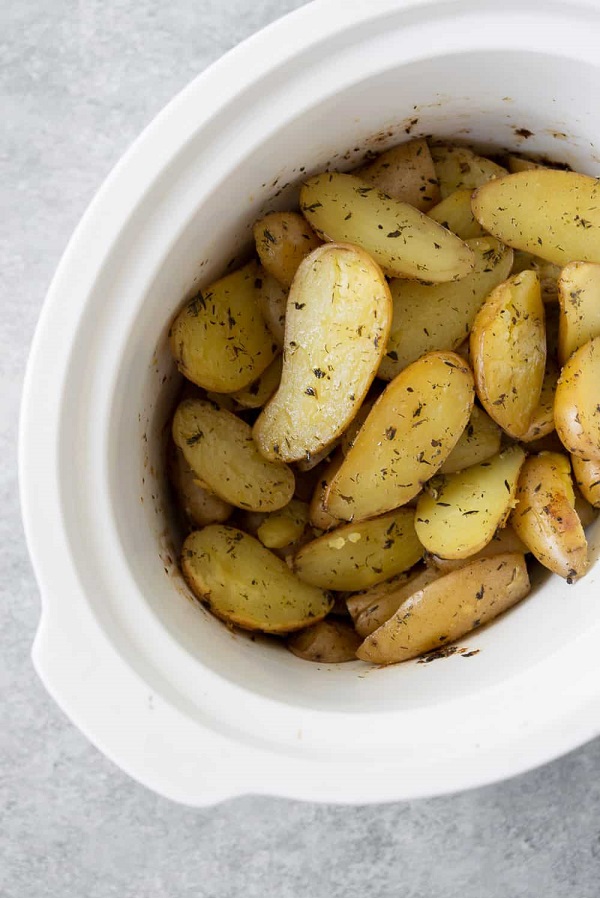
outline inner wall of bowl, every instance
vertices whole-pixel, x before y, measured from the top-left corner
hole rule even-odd
[[[179,379],[169,355],[166,338],[168,323],[183,297],[220,274],[232,257],[248,248],[253,220],[266,208],[284,208],[294,201],[303,172],[350,167],[369,149],[379,149],[424,134],[483,146],[547,155],[590,174],[600,174],[596,145],[600,145],[600,127],[595,100],[600,86],[599,72],[579,61],[517,52],[464,54],[417,62],[364,81],[313,107],[271,136],[248,156],[238,149],[230,172],[193,215],[160,264],[127,345],[115,396],[111,445],[111,484],[115,514],[125,557],[150,610],[181,649],[220,676],[257,693],[278,700],[323,709],[373,711],[430,705],[444,700],[444,696],[468,694],[521,671],[585,631],[599,612],[588,580],[569,587],[556,576],[543,580],[530,597],[492,626],[466,637],[460,644],[481,651],[466,661],[458,656],[428,666],[410,663],[383,670],[371,670],[359,662],[329,667],[301,662],[272,640],[252,639],[229,630],[191,600],[176,566],[177,541],[162,471],[162,451]],[[192,186],[201,155],[180,174]],[[532,136],[519,136],[524,127]]]

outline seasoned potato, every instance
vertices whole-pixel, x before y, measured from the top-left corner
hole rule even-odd
[[[390,196],[413,206],[421,211],[426,212],[440,200],[440,194],[434,165],[426,139],[417,139],[392,148],[384,152],[375,159],[355,171],[356,175]]]
[[[259,377],[275,357],[276,347],[258,306],[258,291],[256,284],[258,268],[255,262],[251,263],[215,282],[188,302],[175,318],[170,330],[170,347],[178,368],[185,377],[205,389],[228,394],[243,389]]]
[[[506,169],[486,158],[477,155],[471,150],[463,147],[447,146],[433,146],[431,150],[442,198],[445,198],[459,189],[474,189],[490,180],[506,175]]]
[[[387,340],[391,318],[391,299],[387,284],[379,268],[366,253],[357,247],[328,243],[318,248],[303,261],[294,280],[288,300],[282,377],[278,391],[262,412],[254,427],[254,438],[264,458],[291,461],[307,458],[333,443],[354,417],[377,371]]]
[[[255,285],[258,292],[257,297],[258,306],[277,347],[281,349],[284,343],[285,322],[288,294],[288,290],[281,285],[277,280],[261,268],[255,281]]]
[[[245,629],[284,634],[301,629],[325,617],[333,603],[331,597],[321,590],[299,580],[291,572],[285,562],[278,558],[255,539],[242,531],[224,525],[212,525],[189,535],[183,545],[181,557],[182,572],[193,593],[218,617]]]
[[[453,449],[469,420],[474,400],[473,378],[469,369],[457,354],[449,352],[433,352],[413,363],[392,381],[376,402],[337,473],[331,480],[323,505],[326,511],[340,519],[359,521],[404,504],[419,492],[423,483],[436,473]]]
[[[515,155],[509,155],[506,160],[509,173],[514,173],[522,171],[527,171],[541,169],[548,167],[528,158]]]
[[[426,564],[442,573],[458,569],[473,561],[508,553],[528,554],[529,550],[510,525],[506,525],[495,533],[492,539],[481,549],[473,555],[465,559],[449,559],[436,555],[429,554],[426,558]]]
[[[311,499],[309,513],[310,523],[316,528],[320,530],[327,531],[337,526],[341,521],[333,516],[325,510],[323,504],[330,484],[333,478],[339,469],[344,459],[343,452],[339,449],[323,471],[316,485]]]
[[[341,450],[344,456],[347,455],[354,442],[355,439],[375,404],[376,398],[365,400],[365,401],[348,427],[341,438],[340,445]]]
[[[514,259],[511,274],[516,274],[526,270],[532,270],[537,274],[540,281],[542,299],[545,304],[558,303],[558,279],[561,271],[560,267],[556,265],[530,253],[516,250],[514,253]]]
[[[573,455],[571,460],[575,481],[585,499],[594,507],[600,508],[600,460],[586,459]]]
[[[173,439],[183,454],[187,463],[202,481],[218,496],[235,506],[254,511],[274,511],[286,505],[292,497],[295,485],[293,473],[284,463],[267,461],[259,453],[254,443],[250,426],[230,412],[219,408],[204,400],[186,400],[177,407],[172,426]]]
[[[546,343],[544,323],[544,312],[537,275],[530,271],[524,271],[495,288],[477,315],[471,332],[470,345],[478,397],[488,413],[509,435],[518,438],[527,432],[540,401],[546,361]]]
[[[287,645],[292,653],[305,660],[324,663],[339,663],[356,660],[356,651],[361,641],[351,624],[347,621],[329,618],[292,635],[287,641]]]
[[[415,361],[427,352],[435,350],[457,349],[470,331],[477,314],[490,291],[508,277],[512,263],[512,251],[498,243],[494,238],[479,238],[467,242],[474,255],[475,266],[472,272],[459,281],[449,284],[438,284],[430,285],[402,279],[391,280],[390,287],[393,303],[393,317],[386,353],[380,366],[379,377],[390,380],[409,364]]]
[[[402,581],[398,582],[398,578],[376,586],[362,593],[357,594],[357,599],[361,599],[361,610],[356,615],[352,614],[352,597],[346,601],[354,622],[356,633],[364,639],[385,623],[408,598],[441,576],[440,572],[430,568],[422,568],[410,574]],[[358,608],[359,604],[355,601],[354,608]]]
[[[388,196],[361,179],[349,174],[325,172],[309,179],[302,188],[300,198],[301,209],[316,232],[326,240],[355,244],[366,250],[389,276],[419,278],[434,282],[452,281],[465,276],[473,267],[472,251],[456,236],[413,207]]]
[[[415,533],[413,510],[402,508],[381,517],[355,524],[346,524],[304,545],[295,556],[292,570],[304,581],[323,588],[341,591],[363,589],[387,579],[413,566],[423,556],[423,549]]]
[[[513,529],[539,561],[553,572],[571,581],[583,576],[587,567],[587,543],[581,523],[574,507],[575,500],[571,478],[569,461],[565,455],[549,452],[527,458],[521,471],[517,494],[518,503],[510,518]]]
[[[443,226],[465,241],[476,238],[486,236],[486,232],[474,217],[471,206],[472,189],[455,190],[433,208],[429,210],[428,215]]]
[[[527,443],[548,435],[554,431],[554,405],[557,382],[560,374],[560,369],[554,357],[549,354],[546,359],[546,366],[538,405],[532,416],[528,430],[520,436],[520,440]]]
[[[180,506],[187,519],[193,524],[200,527],[213,523],[220,523],[226,521],[230,516],[234,507],[201,485],[193,471],[187,463],[182,452],[172,443],[169,448],[168,459],[168,472]]]
[[[519,472],[525,460],[525,454],[519,446],[512,446],[488,460],[452,474],[435,476],[426,486],[417,504],[415,523],[417,535],[427,551],[445,558],[458,559],[470,557],[484,547],[493,537],[498,528],[502,527],[514,506]]]
[[[559,359],[562,366],[573,353],[591,339],[600,336],[600,264],[587,262],[573,262],[563,268],[558,281],[558,292],[560,307],[558,343]]]
[[[289,546],[296,542],[303,536],[308,524],[309,509],[307,503],[292,498],[288,505],[279,510],[266,515],[257,530],[257,537],[263,545],[271,549],[281,549]]]
[[[487,623],[525,597],[531,588],[523,555],[512,553],[478,560],[435,580],[409,597],[389,620],[365,639],[356,654],[360,659],[378,664],[389,664],[408,660],[452,642],[474,629]]]
[[[548,169],[540,169],[512,174],[487,183],[478,189],[473,196],[472,207],[476,218],[485,229],[503,242],[518,249],[533,253],[562,267],[573,260],[600,262],[600,180],[571,172]]]
[[[314,454],[309,454],[296,463],[296,470],[302,472],[310,471],[314,468],[321,464],[329,462],[338,445],[341,440],[337,439]]]
[[[257,221],[253,229],[257,252],[264,269],[282,285],[288,289],[302,260],[319,245],[320,241],[304,217],[297,212],[272,212]]]
[[[498,425],[479,407],[474,406],[468,423],[457,443],[440,469],[440,474],[451,474],[487,460],[497,454],[500,450],[502,432]]]
[[[276,391],[280,383],[282,367],[282,359],[279,354],[271,363],[260,376],[259,378],[244,389],[229,395],[233,398],[238,405],[244,408],[260,408],[271,398]]]
[[[577,349],[564,366],[556,388],[554,408],[554,417],[556,430],[563,444],[571,454],[600,462],[600,337],[596,337]]]

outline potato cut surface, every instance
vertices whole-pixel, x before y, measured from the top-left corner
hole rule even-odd
[[[573,353],[588,341],[600,336],[600,264],[587,262],[573,262],[563,268],[558,281],[558,294],[560,306],[558,341],[559,362],[564,365]]]
[[[600,461],[600,337],[596,337],[582,346],[572,354],[564,366],[556,388],[554,407],[554,419],[557,432],[563,444],[571,454],[584,458]]]
[[[428,211],[428,215],[443,226],[454,233],[464,241],[475,238],[486,236],[486,232],[474,217],[471,206],[472,189],[467,188],[454,191],[434,207]]]

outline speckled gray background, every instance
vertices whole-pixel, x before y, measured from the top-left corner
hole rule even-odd
[[[70,234],[99,184],[130,142],[170,97],[207,64],[260,26],[303,3],[298,0],[4,0],[0,6],[1,117],[0,152],[0,268],[2,321],[0,351],[1,564],[0,589],[0,895],[5,897],[54,896],[58,898],[180,898],[199,895],[214,898],[351,898],[364,895],[370,898],[481,898],[488,897],[598,898],[600,894],[600,740],[541,770],[506,783],[453,797],[377,807],[341,808],[248,797],[203,812],[174,806],[132,782],[88,744],[50,701],[30,667],[29,652],[39,613],[39,600],[24,546],[18,508],[15,441],[19,396],[26,354],[47,285]]]

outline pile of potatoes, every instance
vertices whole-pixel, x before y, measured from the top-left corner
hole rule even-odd
[[[289,649],[301,658],[329,663],[358,659],[381,664],[404,661],[441,648],[494,618],[529,593],[527,554],[570,583],[586,574],[588,551],[584,530],[600,505],[600,180],[512,156],[495,162],[466,149],[414,140],[389,150],[352,173],[326,172],[308,178],[301,188],[299,211],[269,213],[254,224],[256,258],[202,290],[181,308],[170,329],[170,348],[186,382],[173,419],[169,475],[190,531],[181,550],[181,569],[195,596],[220,618],[236,626],[286,636]]]

